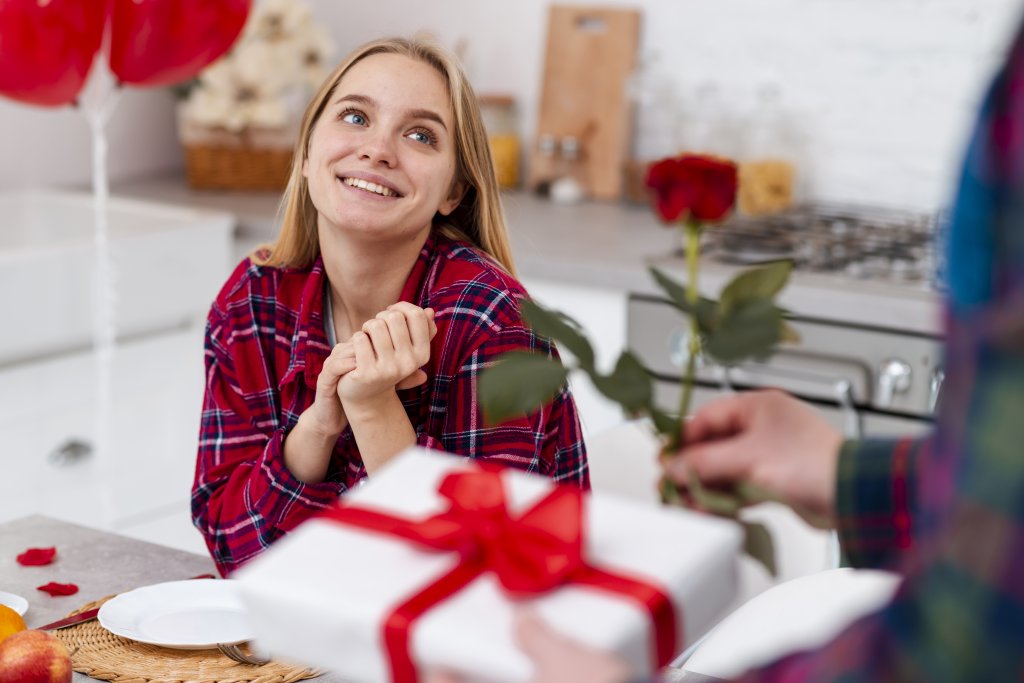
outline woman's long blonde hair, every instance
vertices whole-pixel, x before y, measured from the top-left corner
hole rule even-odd
[[[341,79],[353,65],[370,56],[378,54],[397,54],[421,61],[434,67],[444,78],[454,119],[456,166],[455,179],[463,182],[467,188],[462,200],[449,216],[435,215],[433,228],[450,237],[471,242],[489,255],[511,275],[515,273],[499,189],[486,133],[476,96],[456,57],[444,48],[427,42],[402,38],[389,38],[370,42],[355,50],[331,73],[307,106],[293,154],[290,176],[281,204],[281,230],[275,243],[254,253],[253,261],[261,265],[301,268],[310,267],[320,253],[317,229],[317,211],[312,201],[307,181],[302,172],[314,127],[323,113]]]

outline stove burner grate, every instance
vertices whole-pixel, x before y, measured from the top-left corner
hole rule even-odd
[[[927,282],[932,280],[935,266],[933,217],[925,214],[820,204],[800,206],[787,212],[765,217],[737,216],[723,224],[705,232],[705,245],[711,258],[726,263],[748,265],[790,258],[801,271],[844,274],[856,278],[882,279],[897,282]]]

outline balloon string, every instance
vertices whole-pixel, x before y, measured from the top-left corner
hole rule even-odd
[[[81,100],[81,109],[88,122],[92,139],[92,176],[95,266],[93,286],[93,340],[94,344],[96,407],[94,431],[94,446],[97,463],[108,463],[111,455],[112,379],[112,365],[116,336],[116,276],[110,248],[108,153],[106,126],[116,106],[117,93],[109,73],[98,64],[93,74],[94,87]]]

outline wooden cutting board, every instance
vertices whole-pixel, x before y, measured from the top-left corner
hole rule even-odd
[[[601,7],[553,5],[549,11],[548,30],[543,82],[536,136],[531,149],[528,185],[532,188],[560,173],[558,155],[544,154],[539,143],[543,136],[552,136],[558,148],[566,137],[574,137],[580,144],[577,178],[591,197],[599,199],[619,199],[623,190],[623,165],[628,157],[631,131],[631,111],[626,92],[627,80],[634,70],[639,36],[640,10]]]

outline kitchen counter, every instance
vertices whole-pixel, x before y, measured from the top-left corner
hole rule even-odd
[[[652,295],[660,294],[646,270],[651,264],[683,280],[684,260],[676,254],[683,238],[678,231],[662,227],[648,207],[615,203],[589,202],[576,205],[558,205],[526,193],[507,193],[505,203],[513,251],[520,277],[525,281],[542,280]],[[900,286],[835,275],[796,273],[781,297],[781,305],[802,316],[929,335],[940,335],[940,295],[923,285]],[[268,240],[275,236],[278,194],[202,191],[189,189],[180,176],[166,176],[115,184],[113,194],[201,208],[232,211],[237,217],[240,236]],[[701,290],[715,294],[739,269],[704,258],[701,267]]]
[[[653,266],[679,280],[685,280],[685,260],[679,253],[683,238],[682,232],[662,226],[647,207],[595,202],[563,207],[530,195],[508,194],[505,201],[516,262],[523,278],[544,278],[591,286],[616,288],[636,294],[662,295],[646,269]],[[935,335],[941,330],[938,312],[941,298],[935,291],[921,287],[899,287],[840,276],[796,272],[780,298],[781,305],[802,316]],[[743,268],[722,264],[705,257],[701,263],[701,291],[714,295]]]
[[[0,523],[0,590],[21,595],[30,602],[25,618],[30,629],[60,619],[82,604],[141,586],[181,579],[203,573],[216,573],[210,557],[178,550],[37,515]],[[58,547],[58,559],[54,564],[43,567],[22,567],[15,562],[15,557],[29,547],[51,547]],[[34,588],[49,581],[76,583],[80,589],[76,595],[64,597],[52,597]],[[666,678],[675,683],[703,683],[717,680],[694,674],[672,670]],[[309,680],[315,683],[345,683],[340,677],[329,674]],[[87,683],[95,679],[76,672],[72,681]]]

